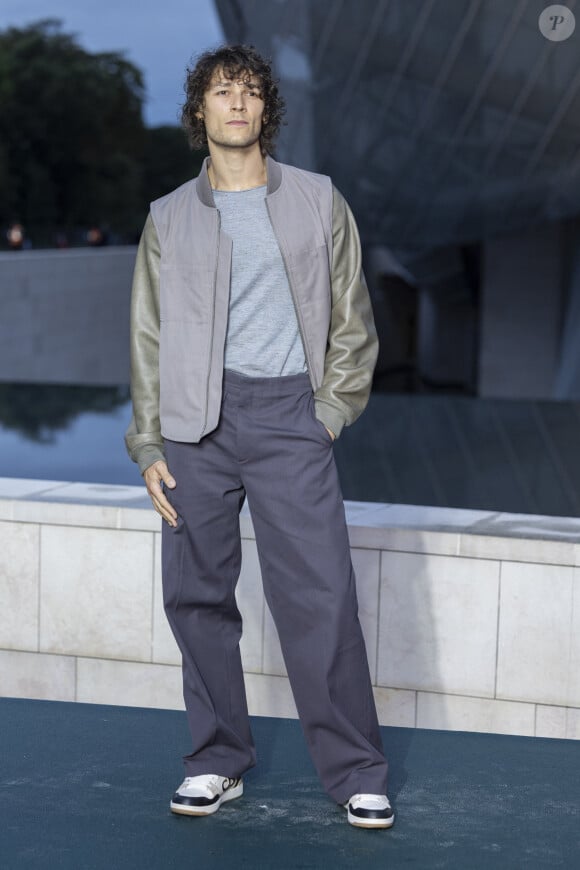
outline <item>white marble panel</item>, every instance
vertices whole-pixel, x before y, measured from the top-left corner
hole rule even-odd
[[[381,687],[374,687],[373,690],[379,723],[386,726],[407,727],[415,727],[416,709],[416,693],[408,690],[392,689]]]
[[[502,563],[498,654],[497,697],[536,702],[549,705],[580,706],[580,591],[578,569],[562,566]]]
[[[64,501],[38,500],[25,500],[15,501],[13,505],[13,518],[18,521],[79,527],[109,528],[114,529],[118,527],[119,509],[113,506],[103,505],[84,504]]]
[[[77,701],[91,703],[184,710],[181,669],[175,666],[83,658],[79,658],[77,668]]]
[[[424,530],[391,526],[383,527],[379,525],[379,520],[376,526],[363,526],[353,525],[348,527],[349,541],[352,548],[380,549],[414,553],[424,553],[455,556],[459,548],[459,534],[445,531]]]
[[[580,740],[580,708],[567,708],[566,721],[566,738],[569,739]]]
[[[536,736],[556,738],[580,740],[580,708],[544,706],[538,705],[536,723]]]
[[[574,565],[576,557],[574,543],[559,540],[527,539],[519,537],[464,534],[460,538],[459,554],[465,556],[481,559],[494,559],[519,562],[564,565]]]
[[[245,682],[248,705],[250,715],[286,718],[298,718],[298,715],[288,679],[284,677],[250,673],[245,675]]]
[[[240,512],[240,533],[242,538],[255,539],[255,533],[247,499],[244,503]]]
[[[152,640],[153,538],[152,533],[44,526],[41,531],[40,645],[41,651],[145,661],[151,660]]]
[[[39,527],[35,525],[6,522],[0,522],[0,648],[12,649],[38,650],[38,594],[39,572]]]
[[[457,555],[459,551],[460,534],[475,531],[494,516],[491,512],[427,506],[363,503],[362,507],[346,502],[347,518],[350,526],[349,533],[352,546],[443,555]]]
[[[417,692],[417,727],[422,728],[486,732],[534,736],[535,705],[530,704],[483,698],[464,697],[451,695]]]
[[[236,592],[236,598],[243,622],[243,633],[240,647],[244,671],[261,673],[263,664],[263,644],[265,603],[263,593],[260,568],[255,540],[242,539],[242,566]]]
[[[263,672],[267,674],[287,677],[287,671],[285,665],[277,632],[273,618],[267,605],[264,606],[263,654]]]
[[[75,701],[75,669],[76,663],[74,657],[7,650],[0,650],[0,696],[67,701]]]
[[[494,690],[499,563],[444,556],[383,552],[381,564],[381,588],[378,684],[393,687],[493,697]]]
[[[14,517],[14,506],[15,502],[9,499],[5,499],[0,496],[0,521],[12,521]]]
[[[157,663],[176,665],[181,666],[181,655],[165,614],[163,603],[162,578],[161,571],[161,533],[156,533],[154,537],[155,559],[154,584],[153,598],[154,602],[153,609],[153,661]]]
[[[543,705],[536,705],[536,719],[535,736],[553,738],[566,738],[566,731],[567,708],[563,707]]]
[[[142,507],[123,507],[119,509],[118,518],[118,528],[129,530],[139,530],[156,532],[160,532],[163,521],[158,513],[152,507],[148,496]]]
[[[357,595],[359,606],[359,617],[365,641],[372,683],[376,683],[379,604],[379,572],[380,552],[362,549],[351,549],[351,556],[356,579]]]
[[[568,680],[566,701],[569,706],[577,708],[580,707],[580,568],[574,569],[574,575],[572,591],[572,607],[570,617],[570,655],[568,665]]]

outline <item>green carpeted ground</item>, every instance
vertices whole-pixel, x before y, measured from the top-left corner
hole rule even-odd
[[[580,867],[580,742],[465,733],[389,728],[381,729],[391,768],[390,796],[398,816],[394,828],[384,831],[362,831],[347,825],[346,814],[322,793],[304,746],[297,721],[253,718],[253,728],[260,764],[245,777],[245,797],[226,805],[212,818],[187,818],[170,814],[169,797],[184,776],[180,756],[190,750],[184,713],[68,703],[2,699],[0,703],[0,869],[5,870],[117,870],[162,870],[180,868],[272,870],[398,868],[439,868],[527,870]]]

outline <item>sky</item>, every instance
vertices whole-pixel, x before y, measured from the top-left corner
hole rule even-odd
[[[183,85],[186,67],[194,55],[223,41],[223,32],[212,0],[91,0],[0,0],[0,31],[12,26],[21,26],[46,18],[62,19],[64,32],[76,34],[81,46],[90,51],[123,51],[128,59],[144,72],[147,96],[144,112],[146,125],[178,124],[183,95]]]

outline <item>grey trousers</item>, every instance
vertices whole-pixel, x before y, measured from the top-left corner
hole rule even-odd
[[[194,750],[184,758],[187,776],[211,773],[237,778],[257,762],[250,729],[239,645],[243,625],[234,594],[241,567],[239,513],[247,495],[255,532],[265,596],[277,629],[287,671],[309,752],[325,791],[340,804],[356,793],[385,794],[387,773],[361,627],[343,503],[330,435],[315,415],[312,388],[307,374],[278,377],[250,377],[225,369],[219,426],[197,443],[164,442],[168,465],[178,485],[165,493],[179,514],[177,528],[162,524],[162,575],[165,612],[182,654],[184,697]]]

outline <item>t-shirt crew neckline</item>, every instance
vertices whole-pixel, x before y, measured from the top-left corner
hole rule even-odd
[[[215,188],[212,188],[212,192],[221,195],[225,195],[248,194],[254,192],[258,192],[263,191],[267,189],[267,185],[260,185],[260,186],[237,191],[223,190]]]

